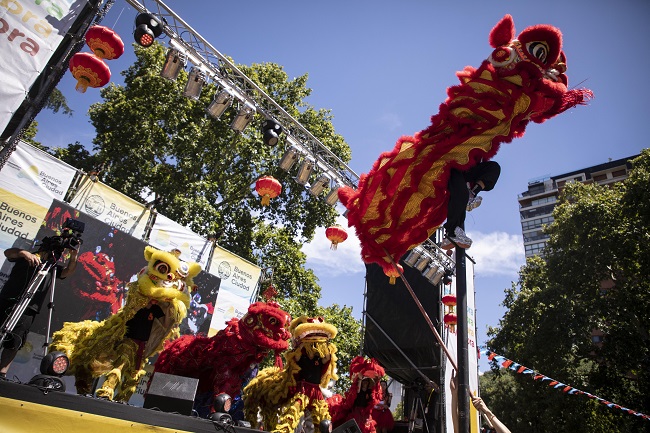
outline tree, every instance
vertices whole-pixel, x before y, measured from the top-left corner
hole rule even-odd
[[[240,135],[229,127],[236,111],[235,106],[224,113],[219,120],[211,119],[205,110],[218,89],[211,82],[205,85],[198,100],[188,99],[182,94],[188,75],[184,70],[174,83],[159,76],[166,56],[163,47],[155,44],[148,48],[135,46],[136,62],[124,72],[124,87],[113,84],[101,90],[103,102],[92,105],[88,113],[97,132],[93,148],[94,154],[87,154],[77,145],[70,145],[60,156],[85,161],[85,168],[103,166],[100,176],[105,183],[138,201],[157,199],[156,211],[204,236],[216,235],[220,246],[262,267],[274,270],[272,284],[278,292],[279,303],[294,317],[322,315],[340,329],[335,342],[338,348],[339,372],[347,372],[350,359],[360,351],[360,324],[352,317],[350,309],[334,305],[326,308],[318,307],[321,290],[313,271],[305,267],[306,257],[301,250],[303,243],[312,240],[316,228],[333,224],[338,213],[320,197],[314,197],[276,165],[284,151],[282,147],[269,147],[262,144],[260,126],[264,120],[259,116]],[[341,136],[335,133],[328,110],[316,110],[303,101],[311,92],[306,86],[307,75],[290,80],[279,65],[267,63],[237,67],[243,72],[342,160],[349,161],[351,151]],[[282,194],[264,207],[254,189],[255,180],[264,175],[273,175],[283,184]]]
[[[608,186],[573,183],[566,187],[554,212],[554,222],[545,229],[550,236],[544,258],[530,258],[520,272],[518,284],[507,290],[503,305],[508,309],[498,328],[490,330],[489,346],[496,352],[566,384],[642,413],[650,413],[650,317],[650,207],[650,150],[646,149],[635,159],[628,180]],[[582,396],[568,396],[524,375],[515,375],[517,386],[495,396],[488,404],[504,407],[503,420],[512,431],[609,432],[650,431],[650,423]],[[594,345],[591,337],[594,330],[604,333],[604,341]],[[517,402],[526,402],[508,411]]]

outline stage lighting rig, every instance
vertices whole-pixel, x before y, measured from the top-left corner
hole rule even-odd
[[[184,96],[194,100],[198,100],[203,87],[207,80],[206,74],[197,67],[192,67],[189,74],[188,80],[185,87],[183,94]]]
[[[213,119],[218,120],[223,113],[231,106],[233,102],[234,96],[231,90],[225,88],[216,94],[212,102],[208,106],[206,110],[207,112]]]
[[[253,119],[256,112],[255,106],[249,101],[244,101],[238,113],[233,120],[230,126],[231,129],[238,132],[242,132]]]
[[[181,70],[185,68],[186,62],[186,57],[178,50],[174,48],[170,48],[167,53],[166,59],[161,72],[161,77],[165,78],[171,81],[175,81],[177,78]]]

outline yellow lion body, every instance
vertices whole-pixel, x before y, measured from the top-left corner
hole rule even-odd
[[[61,330],[55,332],[48,350],[64,352],[70,360],[70,368],[67,374],[75,374],[77,393],[84,394],[91,392],[90,386],[94,378],[106,376],[104,383],[97,391],[97,396],[127,402],[134,392],[138,382],[145,372],[143,368],[147,358],[161,351],[165,342],[179,336],[178,326],[187,313],[190,299],[190,291],[194,285],[192,279],[201,269],[199,264],[182,262],[176,254],[163,251],[147,246],[144,253],[148,265],[139,272],[137,281],[129,283],[125,305],[115,314],[101,322],[88,320],[80,322],[66,322]],[[151,309],[155,305],[163,311],[161,317],[149,316],[153,323],[147,341],[137,341],[127,336],[128,329],[127,322],[143,309]]]

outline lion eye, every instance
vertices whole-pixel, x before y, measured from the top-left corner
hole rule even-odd
[[[534,42],[530,42],[527,46],[528,52],[533,56],[541,61],[541,62],[546,63],[548,52],[548,47],[545,42],[536,41]]]
[[[278,324],[278,320],[276,318],[272,317],[269,319],[269,323],[274,326]]]
[[[154,269],[158,272],[162,274],[166,274],[169,272],[170,268],[168,264],[164,262],[159,262],[154,265]]]

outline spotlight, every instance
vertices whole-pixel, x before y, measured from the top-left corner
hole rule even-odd
[[[319,432],[322,433],[331,433],[333,428],[332,425],[331,420],[325,419],[320,422],[319,427]],[[349,429],[354,431],[355,429],[348,427]]]
[[[315,165],[315,160],[310,157],[305,157],[301,165],[295,178],[296,182],[301,185],[305,185],[307,182],[312,172]]]
[[[40,366],[40,370],[42,374],[48,375],[63,376],[66,372],[68,368],[70,363],[68,357],[62,352],[54,351],[43,357]]]
[[[192,67],[190,71],[188,81],[185,87],[183,94],[184,96],[194,100],[198,100],[202,89],[206,81],[206,74],[197,67]]]
[[[282,127],[279,123],[271,119],[267,119],[262,127],[263,137],[263,142],[268,146],[276,146],[279,140],[279,136],[282,132]]]
[[[300,154],[298,150],[295,146],[292,146],[286,150],[279,163],[279,167],[283,170],[288,172],[293,166],[298,159]]]
[[[411,250],[404,260],[405,261],[403,262],[409,266],[414,267],[418,260],[422,255],[424,251],[421,247],[417,246]]]
[[[423,277],[430,281],[434,278],[439,268],[439,265],[435,262],[431,262],[425,269],[422,273]]]
[[[335,206],[338,201],[338,190],[340,186],[337,182],[330,190],[328,194],[326,195],[325,200],[326,203],[332,206]]]
[[[230,128],[238,132],[242,132],[246,127],[252,120],[256,111],[256,110],[253,104],[247,101],[245,101],[243,105],[231,123]]]
[[[426,268],[433,260],[433,258],[425,252],[424,252],[420,258],[417,261],[413,267],[420,271],[421,272],[423,272]]]
[[[165,63],[162,70],[160,75],[164,78],[174,82],[177,78],[180,72],[185,66],[186,61],[184,56],[180,52],[174,48],[170,48],[167,54]]]
[[[452,278],[453,273],[449,271],[446,271],[444,274],[443,282],[446,286],[447,285],[451,284],[452,280],[451,276]]]
[[[147,13],[142,13],[136,16],[135,24],[136,28],[134,32],[134,36],[135,42],[144,47],[148,47],[152,45],[155,38],[159,37],[162,33],[162,27],[154,15]]]
[[[213,408],[214,412],[210,414],[209,418],[214,422],[218,422],[224,424],[233,425],[233,420],[231,416],[228,412],[230,410],[232,403],[232,399],[227,393],[221,393],[214,397],[213,404]]]
[[[322,174],[312,185],[309,190],[310,194],[314,195],[312,196],[317,196],[321,194],[324,190],[324,189],[328,187],[330,183],[330,178],[326,174]]]
[[[220,393],[214,397],[213,404],[213,409],[217,412],[228,412],[231,408],[232,403],[232,399],[229,394],[225,393]]]
[[[429,279],[429,282],[434,285],[438,285],[445,274],[445,272],[443,268],[438,268],[436,272],[433,276],[433,277]]]
[[[61,378],[66,372],[69,366],[69,359],[64,353],[55,351],[43,357],[40,367],[41,374],[33,377],[28,384],[36,386],[43,389],[65,392],[65,384]]]
[[[217,94],[216,94],[212,102],[208,106],[206,110],[209,115],[215,120],[219,119],[222,114],[232,105],[234,97],[232,92],[228,89],[224,89]]]

